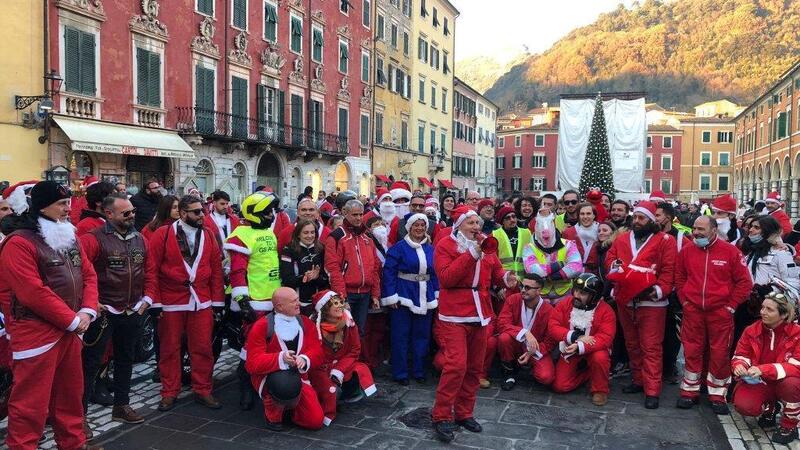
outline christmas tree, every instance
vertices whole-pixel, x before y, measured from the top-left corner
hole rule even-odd
[[[601,95],[597,95],[593,119],[579,185],[580,195],[585,198],[586,194],[593,188],[598,188],[604,193],[608,194],[613,198],[615,193],[609,147]]]

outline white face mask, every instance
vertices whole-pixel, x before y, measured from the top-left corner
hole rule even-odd
[[[552,247],[555,243],[555,236],[554,215],[545,216],[537,216],[536,223],[535,236],[539,244],[547,248]]]
[[[399,217],[402,218],[409,213],[410,209],[409,205],[410,201],[405,203],[395,203],[396,214],[398,218]]]
[[[727,234],[731,228],[731,223],[729,219],[725,218],[717,218],[716,220],[718,228],[718,235],[722,237],[727,238]]]
[[[379,204],[379,210],[381,218],[387,223],[392,221],[396,215],[396,207],[394,203],[388,202],[384,202]]]

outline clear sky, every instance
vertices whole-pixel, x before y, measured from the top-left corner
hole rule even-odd
[[[629,7],[633,0],[450,0],[460,12],[460,16],[456,19],[456,60],[477,56],[494,56],[501,60],[518,54],[526,47],[532,53],[539,53],[550,47],[553,43],[573,29],[594,22],[600,13],[613,11],[621,2]]]

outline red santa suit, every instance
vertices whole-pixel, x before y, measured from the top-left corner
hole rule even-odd
[[[552,339],[559,342],[559,348],[562,352],[555,369],[555,378],[552,387],[555,392],[562,393],[571,391],[589,380],[591,393],[609,393],[610,354],[616,329],[616,319],[613,309],[601,299],[591,311],[574,308],[571,295],[555,307],[550,316],[548,331]],[[578,336],[577,330],[583,330],[583,335],[593,337],[596,342],[592,345],[577,340]],[[565,348],[577,341],[578,351],[568,355],[563,353]],[[587,360],[588,367],[585,371],[579,368],[581,360]]]
[[[633,383],[643,387],[646,396],[659,397],[662,384],[662,348],[668,299],[673,287],[677,243],[674,238],[662,232],[657,232],[649,236],[641,246],[637,247],[633,231],[626,231],[616,238],[605,258],[606,269],[610,272],[612,263],[618,259],[624,263],[652,269],[656,276],[654,288],[657,300],[646,299],[636,300],[618,306],[618,312],[630,361]],[[643,213],[655,223],[655,205],[649,202],[641,202],[634,211]],[[617,281],[617,286],[624,289],[625,280]]]
[[[281,251],[291,242],[292,236],[296,226],[296,222],[290,224],[283,229],[280,235],[277,235],[277,247],[279,252]],[[318,240],[324,243],[331,231],[321,220],[317,220],[317,232]]]
[[[218,245],[222,245],[226,239],[240,224],[239,218],[230,212],[227,212],[223,215],[217,214],[212,206],[209,213],[205,214],[204,219],[204,226],[213,232],[217,238]]]
[[[48,408],[58,447],[64,449],[78,449],[86,442],[83,430],[83,377],[81,356],[82,344],[80,337],[73,332],[81,322],[76,313],[85,313],[95,318],[98,303],[97,278],[91,262],[86,257],[74,235],[72,243],[53,237],[43,239],[40,230],[45,219],[39,218],[39,229],[23,229],[8,235],[0,248],[0,263],[4,270],[0,271],[0,305],[7,320],[6,330],[14,337],[11,341],[13,384],[8,407],[9,413],[7,443],[10,449],[35,450],[43,433]],[[52,245],[64,250],[55,251]]]
[[[584,227],[579,223],[565,229],[562,235],[563,239],[571,240],[575,242],[582,259],[584,271],[598,274],[598,255],[597,250],[599,246],[597,235],[598,227],[598,222],[593,222],[589,228]]]
[[[281,210],[281,211],[275,213],[274,219],[270,227],[277,236],[281,234],[284,229],[292,223],[290,217],[285,211]]]
[[[181,388],[181,351],[182,337],[186,335],[191,363],[193,391],[201,396],[211,395],[212,385],[213,357],[211,346],[213,323],[212,307],[224,307],[224,292],[221,251],[214,236],[207,228],[195,229],[179,220],[168,226],[162,226],[154,232],[149,244],[154,263],[158,268],[156,280],[156,301],[152,306],[164,310],[159,322],[160,357],[159,364],[162,385],[161,394],[164,398],[177,396]],[[177,237],[180,225],[184,241],[188,241],[183,251]],[[194,234],[196,253],[192,254],[192,240],[188,233]]]
[[[550,337],[548,330],[548,326],[553,307],[541,298],[533,309],[527,308],[521,294],[517,293],[506,298],[503,308],[498,317],[497,324],[500,331],[498,338],[498,351],[502,362],[511,366],[521,355],[527,351],[525,336],[527,330],[531,332],[539,344],[539,353],[531,356],[531,372],[534,378],[538,383],[549,386],[553,382],[555,375],[555,368],[550,353],[555,343]]]
[[[742,255],[737,247],[715,236],[713,242],[704,248],[691,244],[684,247],[679,256],[676,267],[675,284],[679,299],[683,307],[683,317],[680,334],[686,362],[681,390],[681,397],[696,398],[700,395],[701,375],[705,365],[708,369],[706,380],[709,399],[713,402],[724,402],[731,375],[728,357],[731,349],[734,324],[733,314],[738,306],[749,298],[753,282]]]
[[[266,420],[273,423],[282,422],[284,407],[273,400],[265,388],[267,375],[280,370],[286,370],[290,368],[283,359],[285,353],[293,347],[296,355],[306,361],[305,369],[299,371],[303,382],[299,398],[292,412],[292,421],[298,426],[309,429],[320,429],[323,425],[324,414],[316,393],[308,380],[308,371],[322,365],[323,355],[315,324],[305,316],[290,317],[275,313],[271,313],[255,322],[248,334],[245,346],[247,357],[245,368],[250,375],[252,384],[263,400],[264,412]],[[275,324],[275,329],[270,332],[269,327],[271,316]],[[296,322],[300,319],[302,326]]]
[[[76,234],[78,238],[92,231],[105,225],[106,221],[103,215],[95,211],[86,209],[81,213],[80,220],[76,227]]]
[[[434,330],[434,337],[439,345],[443,360],[442,371],[432,412],[433,422],[460,420],[472,418],[475,401],[486,350],[488,328],[493,314],[489,290],[492,285],[504,285],[510,287],[509,280],[515,275],[504,270],[496,254],[481,253],[476,242],[466,240],[461,233],[441,239],[434,251],[434,265],[440,285],[439,311]],[[455,218],[454,230],[468,217],[477,215],[476,211],[463,207],[454,211]]]
[[[767,196],[765,203],[778,204],[778,208],[770,212],[769,215],[776,219],[782,228],[781,237],[786,238],[792,231],[791,220],[782,207],[780,194],[776,191],[772,191]]]
[[[322,363],[309,371],[309,378],[317,394],[325,416],[323,420],[324,425],[328,426],[336,418],[337,387],[351,380],[356,374],[360,387],[366,396],[371,396],[377,391],[371,371],[365,363],[359,361],[361,346],[358,330],[348,312],[345,310],[345,322],[343,342],[340,347],[334,349],[334,344],[323,339],[321,321],[322,308],[335,294],[332,290],[321,291],[315,295],[315,308],[317,316],[317,331],[321,344],[323,354]]]

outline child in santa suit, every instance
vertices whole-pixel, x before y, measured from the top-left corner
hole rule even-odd
[[[530,363],[531,373],[538,383],[548,386],[553,382],[555,375],[553,361],[549,354],[555,343],[548,334],[548,324],[553,307],[541,298],[539,292],[544,285],[544,281],[539,275],[526,273],[522,281],[521,292],[512,295],[507,298],[497,320],[497,325],[500,330],[498,338],[498,348],[505,379],[501,387],[504,390],[511,390],[516,382],[514,377],[517,369],[517,364],[522,365]]]
[[[272,298],[273,312],[257,320],[248,333],[245,348],[247,356],[245,368],[250,375],[252,384],[262,399],[266,421],[266,428],[272,431],[283,431],[282,418],[285,409],[292,409],[292,420],[297,426],[308,429],[320,429],[323,425],[323,411],[316,393],[308,381],[308,373],[310,369],[321,366],[324,358],[316,326],[311,320],[300,314],[300,303],[298,294],[290,288],[281,287],[274,291]]]
[[[361,351],[361,345],[358,330],[347,309],[347,304],[332,290],[325,290],[314,294],[313,299],[318,337],[322,340],[323,362],[309,372],[309,378],[317,394],[325,415],[323,422],[327,427],[335,418],[338,393],[343,385],[348,385],[357,393],[344,401],[353,403],[363,398],[361,391],[367,396],[373,395],[376,391],[371,371],[365,363],[358,361]],[[357,380],[358,384],[349,383]]]
[[[601,300],[603,289],[603,282],[594,274],[586,273],[581,275],[575,280],[571,298],[557,305],[550,316],[549,333],[552,339],[559,342],[560,355],[555,370],[555,379],[552,385],[554,391],[560,393],[571,392],[589,379],[593,405],[602,406],[607,403],[609,388],[610,353],[616,329],[616,317],[611,307]]]

